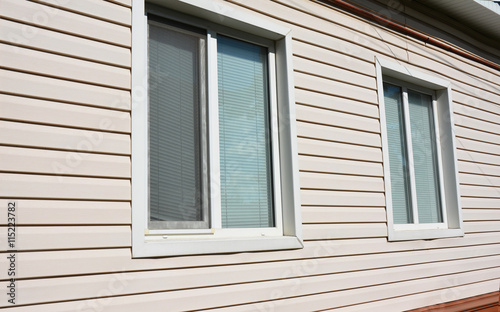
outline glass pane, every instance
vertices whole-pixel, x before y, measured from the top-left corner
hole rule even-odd
[[[400,224],[413,223],[410,192],[409,167],[407,153],[404,124],[404,119],[401,88],[388,84],[384,84],[384,99],[386,119],[387,137],[388,135],[390,173],[394,224]]]
[[[440,203],[436,144],[436,137],[434,129],[432,104],[432,100],[431,96],[408,90],[409,104],[409,109],[411,129],[413,153],[415,172],[415,178],[419,219],[419,223],[433,223],[442,222]]]
[[[218,84],[220,152],[222,223],[223,228],[266,227],[273,227],[273,206],[271,164],[271,146],[269,128],[269,108],[267,70],[267,49],[259,46],[219,35],[218,40]]]
[[[149,188],[150,194],[150,221],[202,221],[201,179],[200,124],[200,83],[200,37],[150,23],[149,28],[149,124],[150,182]]]

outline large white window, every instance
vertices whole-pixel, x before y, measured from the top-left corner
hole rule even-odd
[[[296,248],[301,247],[294,118],[291,73],[291,56],[289,30],[241,15],[229,8],[185,0],[164,2],[169,6],[134,7],[133,42],[133,88],[147,90],[144,97],[134,99],[132,139],[133,145],[133,254],[138,257]]]
[[[459,198],[450,91],[448,82],[420,73],[403,66],[377,59],[381,126],[382,130],[387,210],[388,211],[389,240],[425,239],[463,235]]]

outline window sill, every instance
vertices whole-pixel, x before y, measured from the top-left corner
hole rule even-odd
[[[463,237],[464,233],[462,229],[424,229],[426,230],[418,229],[406,229],[404,230],[393,230],[389,232],[388,240],[391,241],[421,240],[437,239],[442,238],[459,237]]]
[[[301,240],[294,236],[253,237],[211,238],[194,239],[190,238],[178,238],[172,239],[166,238],[156,239],[150,239],[146,236],[140,245],[136,244],[133,250],[133,258],[187,255],[212,254],[240,252],[263,251],[293,249],[303,248]]]

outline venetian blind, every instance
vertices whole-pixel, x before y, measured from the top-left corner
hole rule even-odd
[[[269,103],[267,73],[267,49],[253,44],[218,35],[217,54],[219,113],[219,120],[221,199],[222,227],[226,228],[273,227],[273,202],[271,168],[271,157],[269,125]]]
[[[400,87],[395,86],[388,84],[384,84],[384,99],[386,119],[386,123],[388,142],[391,186],[392,198],[393,216],[395,224],[405,224],[413,222],[411,210],[411,199],[408,161],[407,160],[403,107],[402,98],[402,91]]]
[[[415,181],[417,196],[416,194],[419,218],[419,223],[433,223],[442,222],[439,193],[439,188],[437,158],[433,118],[432,101],[431,96],[408,90],[408,99],[410,120],[412,137],[412,146],[415,170]]]
[[[200,57],[200,37],[165,27],[149,24],[149,133],[150,177],[149,181],[150,201],[150,221],[196,221],[201,220],[202,214],[201,210],[200,139],[200,101],[199,97],[200,83],[199,63]]]

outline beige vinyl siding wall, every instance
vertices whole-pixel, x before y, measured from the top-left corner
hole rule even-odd
[[[57,276],[75,276],[76,272],[57,269],[74,265],[65,252],[105,249],[130,248],[130,91],[131,3],[119,4],[111,2],[90,0],[54,1],[32,1],[0,0],[0,207],[7,207],[8,200],[17,200],[17,286],[18,296],[15,307],[3,296],[0,306],[21,309],[23,304],[48,302],[31,296],[28,289],[36,276],[47,278],[40,280],[50,283],[50,278]],[[0,283],[2,287],[7,287],[6,236],[6,208],[2,208],[0,233],[2,245]],[[48,259],[57,255],[60,259],[50,263],[57,272],[52,274],[42,271],[37,274],[25,272],[20,267],[38,272],[39,263],[29,263],[24,260],[42,255]],[[40,287],[35,292],[42,296],[47,289]],[[52,309],[35,306],[30,309],[41,311]]]
[[[188,311],[214,308],[210,311],[400,311],[496,291],[500,284],[500,155],[500,72],[390,31],[330,7],[310,1],[226,1],[225,5],[290,28],[293,36],[294,70],[304,245],[300,250],[140,259],[131,259],[130,224],[130,1],[26,1],[0,0],[0,115],[0,207],[6,207],[8,199],[16,199],[19,206],[18,305],[9,309],[17,311]],[[393,61],[452,82],[465,237],[423,241],[387,242],[387,234],[380,130],[375,73],[375,56]],[[7,289],[7,258],[0,258],[0,288]],[[0,237],[6,237],[5,216],[1,215]],[[6,299],[0,301],[0,307],[9,306]]]

